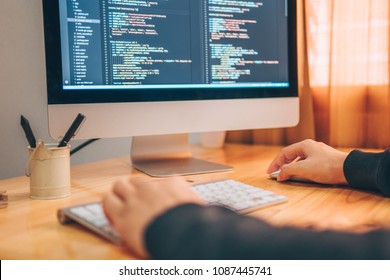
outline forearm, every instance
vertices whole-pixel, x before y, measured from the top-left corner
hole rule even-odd
[[[155,220],[149,227],[146,234],[146,244],[151,257],[158,259],[375,259],[390,258],[390,232],[377,232],[364,235],[360,235],[330,232],[318,232],[288,228],[278,228],[256,219],[239,215],[228,210],[218,207],[204,207],[197,205],[186,204],[172,209]]]
[[[370,190],[374,191],[378,191],[387,196],[390,196],[390,150],[387,150],[381,153],[367,153],[356,150],[353,150],[347,157],[344,163],[344,173],[349,185],[357,188]]]

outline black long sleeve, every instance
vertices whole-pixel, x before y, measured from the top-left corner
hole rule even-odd
[[[344,163],[344,174],[348,182],[352,187],[379,192],[386,196],[390,196],[390,151],[389,149],[381,153],[369,153],[356,150],[352,151],[347,157]]]
[[[363,235],[342,233],[328,231],[320,232],[290,228],[284,228],[274,227],[260,220],[246,216],[242,216],[224,208],[213,206],[206,207],[192,204],[187,204],[172,209],[155,220],[149,227],[146,234],[146,242],[149,253],[155,259],[390,259],[390,232],[378,231]]]
[[[260,220],[240,215],[224,208],[212,206],[206,207],[197,205],[187,204],[172,209],[160,216],[150,224],[145,235],[147,248],[151,256],[156,259],[390,259],[390,231],[382,230],[364,234],[343,233],[328,231],[320,232],[291,228],[274,227]],[[354,151],[349,154],[344,164],[344,172],[347,180],[351,186],[378,192],[390,196],[390,150],[380,153],[366,153],[358,151]]]

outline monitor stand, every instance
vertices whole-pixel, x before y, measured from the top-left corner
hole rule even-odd
[[[189,175],[216,172],[233,171],[233,167],[206,161],[193,158],[189,149],[188,134],[174,134],[172,135],[144,136],[137,136],[132,138],[131,155],[131,159],[133,167],[142,172],[154,177],[165,177],[177,175]]]

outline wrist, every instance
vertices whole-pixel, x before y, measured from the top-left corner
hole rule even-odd
[[[336,176],[337,180],[337,184],[342,185],[347,185],[349,184],[347,180],[345,175],[344,168],[345,161],[348,155],[348,153],[342,152],[340,152],[338,156],[338,158],[337,162],[339,162],[338,166],[335,171]]]

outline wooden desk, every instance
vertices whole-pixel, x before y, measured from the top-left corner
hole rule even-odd
[[[63,226],[57,221],[56,212],[58,208],[98,200],[109,190],[113,182],[117,179],[132,176],[146,176],[132,169],[127,156],[99,162],[72,167],[72,193],[70,197],[56,200],[34,200],[29,198],[29,182],[27,177],[19,177],[0,181],[0,191],[6,190],[9,198],[8,207],[0,210],[0,259],[131,259],[132,257],[124,248],[110,243],[82,229],[76,225]],[[196,182],[222,178],[230,178],[241,181],[285,195],[289,198],[289,202],[256,211],[250,215],[264,219],[276,225],[290,225],[300,227],[309,227],[317,230],[330,229],[352,231],[364,231],[381,227],[390,226],[390,200],[379,195],[343,187],[326,187],[314,184],[292,183],[281,183],[268,179],[265,171],[268,165],[281,147],[271,146],[251,146],[232,144],[227,144],[224,149],[205,149],[195,146],[193,150],[195,156],[201,158],[234,166],[234,171],[226,173],[217,173],[202,175],[188,176],[187,179]]]

